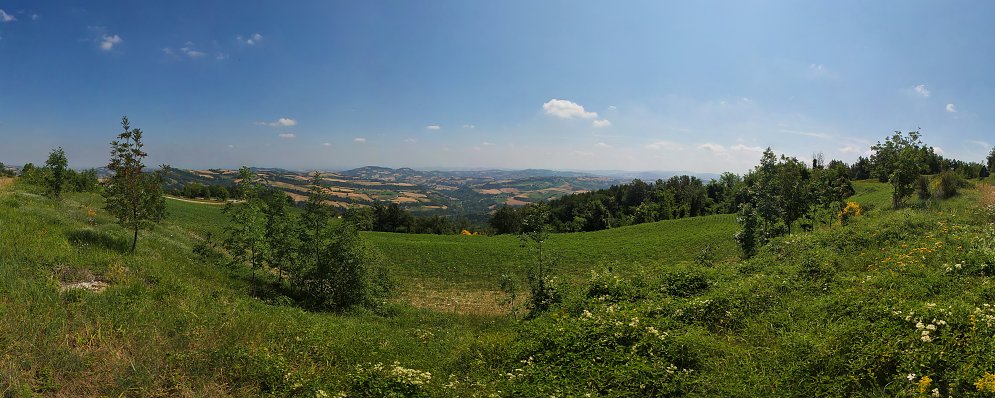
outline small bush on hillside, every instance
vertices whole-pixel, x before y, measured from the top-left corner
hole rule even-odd
[[[409,398],[425,397],[429,396],[426,388],[431,382],[433,376],[430,372],[402,367],[399,363],[396,362],[392,365],[385,365],[381,363],[362,365],[357,366],[355,370],[349,374],[348,390],[344,396],[360,398],[372,397]]]
[[[922,174],[917,180],[916,185],[916,192],[919,199],[922,202],[928,201],[932,196],[930,185],[930,181],[928,177]]]
[[[947,199],[953,197],[958,193],[958,189],[965,183],[959,175],[951,171],[944,171],[937,176],[934,183],[935,186],[936,196],[941,199]]]
[[[858,217],[862,215],[864,211],[860,204],[856,202],[847,202],[845,207],[839,212],[837,217],[840,224],[845,225],[849,223],[852,218]]]

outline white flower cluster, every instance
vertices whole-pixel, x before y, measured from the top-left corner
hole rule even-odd
[[[404,384],[418,386],[428,384],[431,380],[432,376],[430,372],[414,369],[404,368],[396,361],[389,367],[379,362],[365,369],[362,365],[357,365],[356,374],[368,373],[384,375],[391,378],[395,381]]]
[[[995,325],[995,308],[991,304],[985,303],[982,307],[978,307],[974,309],[973,316],[974,319],[979,322],[984,322],[989,328]]]

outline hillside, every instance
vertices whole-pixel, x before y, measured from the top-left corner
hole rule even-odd
[[[776,239],[751,260],[739,262],[731,236],[738,228],[732,215],[666,221],[590,233],[555,234],[549,240],[564,301],[547,315],[527,321],[513,319],[499,302],[499,275],[514,272],[526,258],[514,237],[453,236],[365,233],[364,238],[388,257],[403,294],[385,312],[315,313],[295,307],[275,295],[250,296],[247,270],[207,265],[191,249],[208,232],[218,232],[224,221],[217,206],[170,201],[168,220],[140,236],[137,255],[122,254],[127,236],[101,209],[100,196],[73,193],[60,204],[39,195],[36,188],[18,183],[0,188],[0,342],[0,388],[5,395],[106,396],[323,396],[371,385],[364,380],[386,380],[412,396],[574,396],[589,393],[595,396],[904,396],[931,395],[973,396],[993,390],[995,326],[990,277],[995,259],[995,190],[985,184],[927,209],[889,210],[884,183],[858,182],[855,198],[875,208],[852,223]],[[706,245],[713,247],[715,263],[702,265],[694,259]],[[67,288],[80,282],[97,282],[97,292]]]
[[[367,206],[377,202],[394,202],[412,211],[459,215],[482,215],[500,205],[522,205],[568,194],[600,189],[621,182],[614,178],[595,176],[580,173],[537,170],[506,171],[500,170],[462,171],[420,171],[407,168],[395,169],[369,166],[340,172],[322,172],[321,177],[331,198],[329,204],[342,209],[357,206]],[[166,189],[179,189],[188,183],[232,186],[238,174],[235,170],[216,169],[198,170],[173,169],[166,177]],[[305,201],[310,179],[309,173],[275,169],[254,169],[266,183],[285,191],[296,201]]]

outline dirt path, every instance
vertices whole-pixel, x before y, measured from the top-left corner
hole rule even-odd
[[[202,201],[194,200],[169,196],[167,194],[166,198],[178,201],[200,204],[209,205],[214,205],[223,206],[229,202],[222,202]],[[237,202],[236,200],[232,202]]]
[[[988,205],[995,204],[995,186],[987,183],[979,183],[978,186],[979,188],[980,198],[982,205]]]

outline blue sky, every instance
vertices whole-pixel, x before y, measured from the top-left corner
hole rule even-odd
[[[145,131],[150,165],[164,163],[187,168],[254,166],[300,169],[330,169],[369,165],[424,168],[496,167],[507,168],[746,171],[757,161],[762,147],[804,158],[816,152],[851,162],[892,131],[921,128],[926,142],[948,156],[980,162],[995,142],[995,2],[844,1],[808,2],[788,1],[602,2],[588,1],[394,1],[390,2],[54,1],[0,1],[0,161],[11,164],[43,161],[51,148],[62,145],[75,167],[104,165],[122,114]]]

